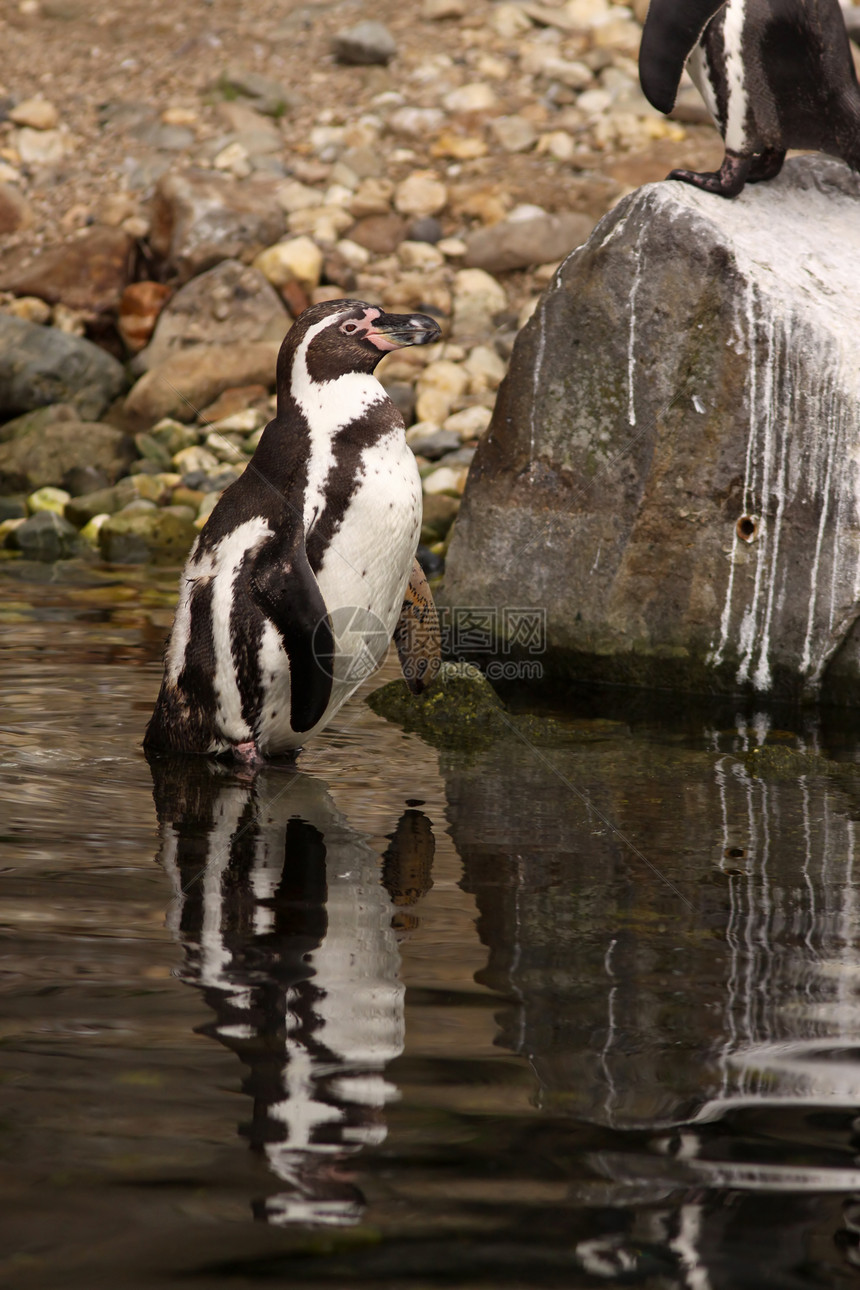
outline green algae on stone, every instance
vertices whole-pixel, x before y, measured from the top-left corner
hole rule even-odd
[[[828,776],[842,778],[856,778],[860,773],[860,766],[853,763],[835,762],[818,753],[801,751],[797,749],[773,744],[765,744],[748,752],[744,757],[744,765],[748,772],[760,779],[781,780],[794,779],[803,775]]]
[[[366,701],[374,712],[409,732],[417,734],[437,748],[476,751],[502,738],[513,738],[531,745],[551,745],[590,742],[614,736],[623,730],[622,723],[580,722],[572,725],[550,718],[509,712],[489,682],[475,665],[443,662],[438,676],[419,697],[411,694],[403,680],[393,681],[368,695]]]
[[[491,685],[475,667],[444,663],[438,675],[420,696],[412,695],[402,679],[392,682],[371,693],[366,700],[373,711],[387,720],[421,736],[430,744],[443,748],[455,746],[473,748],[481,747],[513,731],[513,723]]]
[[[145,513],[111,515],[98,530],[98,543],[102,556],[110,564],[143,564],[152,561],[158,563],[183,563],[197,535],[195,525],[187,519],[158,509]]]

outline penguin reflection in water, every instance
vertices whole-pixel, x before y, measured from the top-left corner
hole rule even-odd
[[[383,856],[340,814],[321,780],[295,771],[286,792],[282,775],[264,767],[251,779],[216,761],[162,756],[151,761],[162,864],[175,890],[167,922],[185,952],[180,979],[200,990],[214,1017],[199,1030],[235,1053],[246,1068],[241,1090],[251,1101],[239,1131],[265,1166],[252,1207],[257,1218],[274,1225],[347,1226],[360,1220],[365,1203],[351,1164],[362,1150],[380,1144],[387,1136],[385,1107],[399,1095],[384,1070],[404,1046],[404,988],[400,980],[399,943],[415,923],[410,909],[430,887],[434,842],[430,821],[419,809],[405,809]]]
[[[729,198],[740,192],[746,183],[772,179],[780,172],[788,148],[819,150],[843,159],[855,170],[860,170],[860,94],[849,41],[838,0],[680,0],[651,0],[639,51],[640,85],[651,104],[666,114],[672,110],[685,63],[727,145],[720,171],[704,174],[678,168],[667,176]]]
[[[183,573],[177,614],[166,652],[163,682],[143,744],[148,751],[229,754],[252,765],[274,755],[294,753],[327,724],[352,691],[378,666],[395,636],[408,684],[418,693],[439,668],[440,652],[434,606],[415,554],[421,525],[422,493],[416,461],[405,441],[403,419],[373,372],[385,353],[407,346],[428,344],[440,338],[439,324],[425,314],[393,315],[360,301],[342,300],[313,305],[302,313],[283,341],[277,365],[277,410],[244,474],[225,491],[195,543]]]

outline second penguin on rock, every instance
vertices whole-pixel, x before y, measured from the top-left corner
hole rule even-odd
[[[860,94],[845,23],[837,0],[695,0],[651,0],[638,58],[642,90],[653,106],[666,113],[672,110],[685,63],[724,139],[726,150],[720,170],[709,174],[677,169],[668,176],[729,198],[740,192],[746,183],[770,179],[779,174],[788,148],[818,150],[841,158],[856,170],[860,170]]]
[[[166,652],[164,678],[143,744],[148,752],[228,753],[251,765],[273,755],[293,752],[324,727],[346,699],[381,661],[395,633],[406,679],[417,693],[438,669],[441,654],[434,606],[415,555],[422,519],[422,491],[416,461],[405,441],[403,420],[373,372],[386,352],[439,339],[439,325],[425,314],[393,315],[360,301],[338,300],[311,306],[302,313],[285,338],[277,363],[278,410],[242,476],[225,491],[196,541],[182,575],[178,609]]]

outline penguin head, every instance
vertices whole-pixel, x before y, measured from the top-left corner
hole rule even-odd
[[[404,347],[431,343],[439,339],[441,331],[435,320],[424,314],[389,314],[378,306],[355,300],[334,300],[310,306],[301,313],[284,340],[278,360],[278,388],[290,388],[296,360],[300,362],[312,381],[322,383],[351,372],[371,373],[387,352]]]

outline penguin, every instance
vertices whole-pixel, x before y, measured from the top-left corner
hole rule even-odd
[[[405,1033],[400,944],[411,928],[409,909],[431,888],[435,842],[430,818],[411,807],[401,814],[384,855],[339,811],[325,781],[295,770],[284,793],[284,776],[269,766],[250,779],[223,763],[170,755],[152,759],[153,795],[159,823],[159,859],[174,889],[166,924],[185,952],[177,977],[200,992],[213,1016],[197,1030],[235,1053],[246,1068],[241,1087],[249,1104],[239,1131],[270,1171],[266,1194],[252,1201],[255,1217],[274,1225],[308,1224],[339,1227],[360,1220],[367,1202],[353,1180],[359,1154],[387,1138],[386,1107],[398,1095],[385,1068],[403,1051]]]
[[[725,197],[738,195],[746,183],[772,179],[779,173],[788,148],[819,150],[843,159],[853,169],[860,170],[860,92],[846,29],[838,0],[673,0],[652,0],[643,32],[639,58],[640,84],[650,104],[667,114],[672,109],[686,59],[688,69],[724,139],[727,151],[719,171],[700,173],[679,168],[667,176]]]
[[[336,300],[310,306],[300,314],[283,341],[276,366],[277,407],[246,470],[222,495],[193,546],[181,578],[178,608],[165,654],[163,681],[143,743],[147,753],[185,752],[231,756],[250,765],[296,751],[328,723],[346,699],[381,662],[396,631],[409,687],[419,693],[439,668],[440,656],[432,598],[415,556],[422,519],[422,491],[416,461],[405,440],[403,418],[373,373],[386,352],[437,341],[441,330],[435,320],[423,314],[395,315],[359,300]]]

